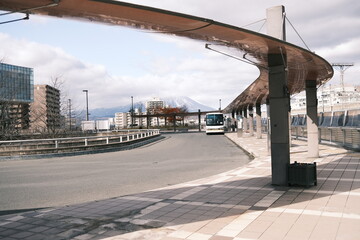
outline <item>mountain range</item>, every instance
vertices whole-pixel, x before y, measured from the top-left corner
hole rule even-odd
[[[194,100],[190,98],[185,96],[180,96],[182,97],[171,97],[161,98],[161,100],[163,100],[167,106],[172,107],[179,107],[186,106],[189,112],[195,112],[199,110],[204,111],[210,111],[215,110],[215,109],[202,104],[197,102]],[[129,112],[131,108],[131,104],[127,105],[109,108],[103,108],[91,109],[90,112],[90,117],[92,120],[97,119],[105,118],[114,117],[115,113],[118,112]],[[142,102],[138,102],[134,103],[134,108],[142,108],[142,112],[146,112],[145,106],[146,106],[145,102],[140,101]]]

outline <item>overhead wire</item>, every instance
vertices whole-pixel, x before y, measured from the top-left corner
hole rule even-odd
[[[205,44],[205,48],[210,50],[221,54],[226,56],[243,62],[251,65],[256,66],[259,68],[262,68],[268,70],[268,68],[264,66],[257,64],[245,58],[246,54],[244,54],[244,57],[246,60],[243,59],[229,54],[227,53],[222,52],[209,47],[212,44]]]
[[[285,17],[288,22],[298,36],[301,40],[302,42],[306,47],[309,51],[311,51],[310,49],[303,39],[299,33],[293,25],[287,16],[285,14]]]
[[[241,26],[243,28],[253,25],[260,22],[265,21],[266,23],[266,18],[259,20],[245,25]]]

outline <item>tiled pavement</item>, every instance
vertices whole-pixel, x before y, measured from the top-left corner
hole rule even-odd
[[[93,239],[122,240],[126,239],[203,240],[295,239],[312,239],[316,240],[327,239],[360,239],[360,154],[331,146],[320,145],[320,159],[306,159],[306,142],[294,141],[291,150],[291,161],[306,162],[317,162],[318,184],[309,188],[297,187],[275,187],[271,185],[270,168],[270,158],[267,153],[266,139],[256,139],[252,137],[237,138],[236,133],[228,133],[227,137],[258,157],[243,167],[218,175],[186,183],[133,195],[69,206],[28,212],[0,217],[0,239],[71,239],[82,240]]]

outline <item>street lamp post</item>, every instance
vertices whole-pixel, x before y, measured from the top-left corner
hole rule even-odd
[[[86,93],[86,121],[89,121],[89,117],[88,106],[88,90],[84,90],[82,91]]]
[[[221,111],[221,99],[219,99],[219,111]]]

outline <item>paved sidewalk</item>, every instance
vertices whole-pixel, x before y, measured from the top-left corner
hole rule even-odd
[[[95,239],[118,240],[131,239],[196,240],[295,239],[312,239],[316,240],[327,239],[360,239],[360,154],[331,146],[320,145],[320,159],[306,159],[306,142],[294,141],[291,150],[291,161],[306,162],[317,162],[318,184],[309,188],[295,187],[275,187],[271,185],[270,158],[267,153],[266,139],[256,139],[252,137],[237,138],[236,133],[228,133],[226,136],[257,157],[245,166],[225,173],[186,183],[133,195],[69,206],[28,212],[0,217],[0,239],[75,239],[80,240]]]

